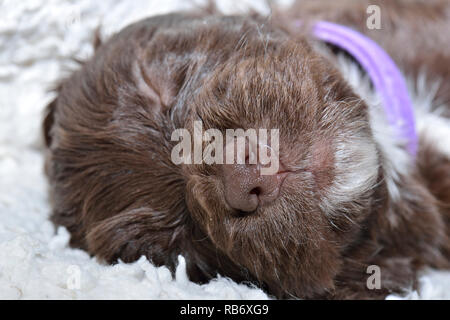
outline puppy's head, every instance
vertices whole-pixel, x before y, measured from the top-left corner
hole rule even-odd
[[[331,64],[312,49],[307,40],[297,39],[294,44],[284,33],[274,31],[262,24],[235,17],[194,19],[173,15],[153,18],[127,28],[98,49],[95,56],[61,85],[57,99],[50,105],[44,127],[49,148],[47,165],[54,198],[54,222],[67,226],[72,235],[72,244],[84,248],[108,261],[119,259],[131,262],[144,254],[156,264],[174,266],[178,254],[185,254],[191,279],[209,278],[218,270],[224,275],[235,277],[243,268],[277,296],[309,297],[333,289],[333,279],[341,267],[341,254],[357,236],[373,204],[375,186],[379,178],[379,160],[369,124],[367,107],[352,91]],[[191,163],[175,164],[172,157],[176,143],[170,139],[176,129],[186,129],[195,140],[196,123],[201,125],[203,133],[213,129],[223,137],[221,151],[227,148],[227,130],[253,130],[257,133],[256,150],[269,149],[270,162],[250,161],[253,153],[250,144],[232,149],[244,157],[244,163],[209,163],[202,161]],[[200,137],[202,160],[208,143]],[[267,140],[262,139],[260,128],[267,133]]]
[[[303,296],[332,288],[332,280],[340,266],[339,256],[346,245],[357,236],[362,222],[373,204],[374,186],[379,178],[377,150],[369,126],[366,106],[350,89],[330,64],[312,50],[307,42],[285,43],[256,41],[242,52],[234,55],[224,64],[217,67],[203,79],[199,90],[188,104],[192,111],[186,124],[193,134],[194,122],[201,123],[203,131],[216,128],[223,133],[224,154],[227,154],[226,141],[236,142],[235,152],[244,154],[245,163],[203,164],[186,164],[183,168],[187,178],[186,198],[190,213],[216,246],[237,264],[244,267],[275,291],[281,288],[281,295]],[[265,147],[270,149],[278,164],[250,161],[250,139],[248,134],[245,148],[240,150],[236,138],[227,140],[227,128],[258,131],[257,151]],[[267,140],[260,142],[259,129],[267,129]],[[272,165],[276,172],[262,174],[262,169]],[[278,140],[271,140],[272,129],[278,130]],[[273,143],[279,143],[278,149],[271,148]],[[205,152],[207,143],[202,141]]]

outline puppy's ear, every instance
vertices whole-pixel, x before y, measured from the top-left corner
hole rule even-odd
[[[140,94],[145,98],[155,111],[163,112],[175,103],[177,96],[187,77],[187,74],[192,66],[178,58],[170,63],[164,60],[160,61],[156,60],[148,64],[141,62],[148,60],[148,57],[143,56],[137,61],[133,63],[133,74],[135,83]]]
[[[88,231],[86,239],[87,243],[88,251],[109,263],[115,262],[119,259],[125,262],[132,262],[138,259],[143,254],[157,266],[165,265],[174,270],[177,260],[181,243],[186,240],[186,224],[181,215],[173,215],[161,212],[157,212],[148,208],[140,208],[122,212],[114,216],[101,221]]]

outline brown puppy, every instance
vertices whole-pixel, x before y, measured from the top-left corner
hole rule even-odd
[[[68,228],[72,235],[71,244],[112,263],[118,259],[131,263],[143,254],[156,265],[165,265],[174,270],[178,254],[186,257],[188,274],[192,281],[204,282],[219,274],[236,280],[254,282],[278,298],[381,298],[414,285],[417,270],[422,266],[449,267],[450,165],[448,158],[422,138],[418,163],[405,162],[400,170],[393,162],[395,156],[407,153],[398,145],[394,156],[375,133],[368,106],[353,90],[334,65],[315,48],[314,41],[291,28],[290,22],[299,17],[306,21],[318,11],[301,9],[302,14],[275,17],[274,23],[258,17],[230,17],[202,14],[177,14],[155,17],[133,24],[99,46],[94,56],[60,85],[57,98],[49,105],[44,127],[48,150],[47,167],[54,207],[53,221]],[[201,121],[204,129],[277,128],[280,135],[280,170],[271,178],[264,179],[254,175],[255,165],[173,164],[171,153],[176,143],[170,138],[176,128],[185,128],[193,132],[194,121]],[[381,288],[372,290],[367,287],[367,267],[375,264],[381,269]],[[349,5],[344,9],[351,13],[354,7]]]

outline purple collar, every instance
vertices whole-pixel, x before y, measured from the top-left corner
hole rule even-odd
[[[405,140],[407,144],[407,148],[411,155],[415,156],[418,148],[418,140],[415,128],[415,121],[412,104],[407,89],[405,81],[401,73],[395,64],[386,52],[372,40],[361,34],[347,27],[328,22],[321,21],[316,23],[313,30],[313,34],[319,39],[337,46],[343,49],[353,56],[367,72],[375,88],[382,99],[386,116],[389,123],[397,132],[400,138]]]

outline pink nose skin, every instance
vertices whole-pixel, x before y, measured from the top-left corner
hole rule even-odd
[[[260,175],[259,165],[243,164],[223,165],[223,181],[225,189],[225,198],[229,206],[236,210],[246,213],[254,212],[258,207],[269,203],[275,200],[279,196],[280,188],[286,173],[279,173],[272,175]]]

